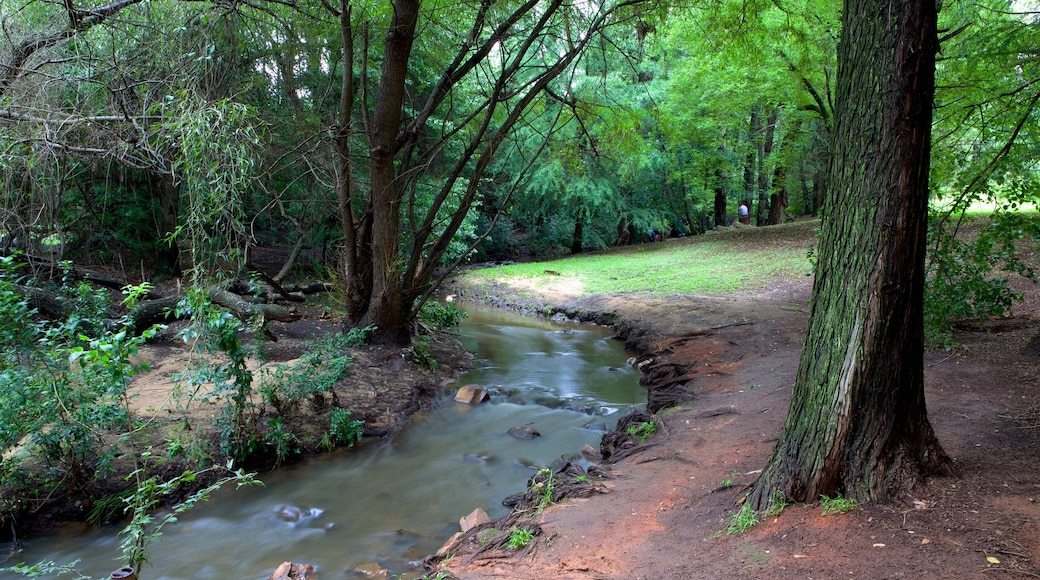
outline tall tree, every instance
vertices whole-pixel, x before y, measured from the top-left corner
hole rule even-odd
[[[925,476],[953,469],[928,422],[924,393],[923,358],[923,300],[928,194],[928,177],[935,62],[938,47],[936,0],[847,0],[838,55],[835,134],[810,317],[788,416],[771,458],[747,499],[754,509],[766,509],[779,493],[796,502],[839,493],[862,500],[886,499],[921,482]]]
[[[338,196],[353,209],[340,213],[358,233],[370,229],[370,237],[346,232],[348,262],[349,308],[352,325],[376,325],[375,340],[406,344],[417,305],[428,297],[443,272],[437,268],[480,193],[480,188],[501,147],[519,125],[523,125],[559,78],[569,71],[591,41],[609,27],[634,17],[630,9],[644,0],[624,0],[595,6],[575,6],[560,0],[515,2],[493,7],[491,3],[460,3],[445,11],[424,11],[417,0],[394,0],[384,39],[381,74],[375,84],[374,109],[364,128],[368,142],[364,157],[369,185],[366,195],[356,190]],[[409,81],[422,90],[418,97],[409,90]],[[436,80],[423,82],[420,72],[430,75]],[[420,55],[413,51],[418,44],[427,48]],[[345,2],[338,12],[342,15],[349,5]],[[429,34],[437,26],[443,35]],[[555,93],[567,93],[565,83]],[[351,33],[344,31],[345,48]],[[437,20],[447,13],[452,20]],[[341,26],[352,26],[347,17]]]

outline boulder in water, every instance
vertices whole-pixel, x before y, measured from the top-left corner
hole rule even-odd
[[[268,580],[317,580],[318,577],[315,568],[309,564],[295,564],[291,562],[283,562],[272,574]]]
[[[467,532],[476,527],[491,521],[489,515],[484,510],[477,508],[467,515],[460,519],[460,527],[462,532]]]
[[[471,404],[478,404],[488,399],[489,395],[486,389],[475,384],[467,385],[460,388],[455,395],[454,400],[461,403]]]
[[[281,505],[276,510],[276,517],[281,520],[286,522],[293,523],[299,522],[304,516],[304,511],[295,506],[289,505]]]

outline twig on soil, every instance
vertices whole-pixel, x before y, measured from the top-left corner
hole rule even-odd
[[[995,552],[1007,555],[1010,555],[1029,560],[1029,556],[1027,555],[1003,549],[996,549]]]
[[[1040,578],[1040,575],[1028,572],[1021,570],[1017,570],[1006,568],[986,568],[981,571],[984,572],[994,572],[992,571],[1003,572],[1016,573],[1035,578]]]

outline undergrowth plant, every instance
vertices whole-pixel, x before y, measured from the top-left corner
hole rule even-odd
[[[348,349],[364,344],[374,327],[354,328],[348,333],[338,333],[307,341],[304,347],[305,352],[294,365],[279,364],[272,370],[261,371],[258,390],[264,403],[270,405],[282,416],[289,414],[303,401],[309,400],[317,410],[326,406],[325,396],[329,394],[332,404],[339,402],[333,386],[344,377],[354,360]]]
[[[759,523],[758,514],[749,504],[745,503],[740,509],[731,516],[725,531],[727,535],[742,533],[748,529]]]
[[[334,408],[330,414],[330,427],[328,433],[332,441],[337,444],[351,446],[361,439],[364,423],[364,421],[351,418],[352,414],[349,410],[338,408]]]
[[[532,531],[519,527],[515,527],[511,529],[507,544],[507,548],[510,550],[518,550],[524,548],[532,541],[534,537]]]
[[[930,347],[950,348],[957,345],[952,333],[953,322],[960,320],[976,320],[980,324],[987,320],[1008,315],[1014,303],[1021,299],[1021,293],[1011,285],[1011,276],[1016,275],[1037,283],[1038,278],[1033,266],[1020,252],[1018,244],[1040,239],[1040,220],[1034,212],[1019,212],[1009,207],[994,213],[988,220],[969,235],[963,233],[965,216],[962,210],[933,214],[929,231],[928,275],[925,296],[925,317],[926,341]]]
[[[820,495],[820,504],[822,508],[822,516],[843,514],[851,512],[858,512],[860,508],[858,501],[852,498],[844,498],[839,494],[834,497],[829,497],[825,495]]]
[[[542,511],[553,503],[553,496],[556,484],[552,470],[549,468],[541,468],[531,481],[530,488],[538,491],[538,503],[535,510],[535,514],[540,514]]]
[[[656,421],[647,421],[639,423],[631,424],[626,428],[626,433],[641,442],[645,442],[654,436],[657,432],[657,425]]]
[[[128,387],[133,376],[147,368],[147,364],[134,360],[140,346],[158,330],[155,326],[138,335],[132,332],[133,322],[128,315],[112,320],[106,319],[107,309],[100,306],[104,298],[85,284],[72,285],[68,275],[55,293],[67,316],[56,320],[38,320],[18,276],[17,255],[0,258],[0,337],[3,347],[0,362],[0,446],[5,452],[0,463],[0,518],[43,503],[48,496],[63,493],[68,487],[91,489],[93,480],[111,473],[113,460],[129,448],[133,457],[134,434],[140,427],[130,419]],[[132,308],[149,287],[126,287],[126,305]],[[40,467],[23,471],[23,463],[34,459]]]

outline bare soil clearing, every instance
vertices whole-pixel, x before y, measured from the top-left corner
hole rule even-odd
[[[569,500],[544,510],[535,520],[542,530],[532,549],[518,552],[486,551],[474,557],[476,544],[458,544],[440,567],[460,579],[513,578],[860,578],[1040,578],[1040,361],[1021,352],[1040,326],[1040,292],[1031,284],[1021,286],[1028,296],[1011,319],[992,322],[985,331],[958,331],[964,350],[929,353],[926,358],[926,387],[930,419],[945,450],[953,457],[962,477],[935,479],[898,503],[865,505],[856,513],[823,516],[820,505],[793,505],[742,534],[725,535],[727,524],[747,489],[767,460],[786,415],[806,322],[811,282],[807,279],[782,281],[765,293],[722,297],[585,296],[544,292],[532,300],[573,313],[607,313],[629,333],[629,345],[660,364],[676,363],[694,378],[688,385],[694,400],[659,414],[665,427],[649,447],[607,468],[616,477],[603,483],[610,493]],[[527,287],[516,300],[530,307],[532,288]],[[499,303],[510,305],[510,298],[499,295]]]

